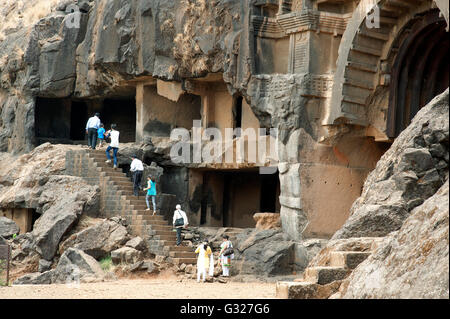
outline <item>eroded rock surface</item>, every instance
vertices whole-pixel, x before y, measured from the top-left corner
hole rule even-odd
[[[449,89],[435,98],[418,112],[412,122],[399,136],[377,164],[376,168],[370,174],[364,184],[362,195],[356,200],[351,209],[350,216],[342,228],[334,234],[333,239],[356,237],[382,237],[400,228],[405,220],[410,214],[411,210],[420,205],[437,191],[448,177],[449,147]]]
[[[12,220],[8,218],[1,216],[0,217],[0,237],[4,237],[7,238],[19,233],[20,230],[16,223]]]
[[[119,248],[127,242],[129,238],[129,235],[126,227],[121,224],[121,220],[118,218],[112,218],[98,223],[79,232],[72,235],[63,242],[61,244],[59,249],[61,254],[70,247],[78,249],[84,252],[98,260],[101,258],[105,257],[112,251]]]
[[[444,298],[449,299],[449,241],[448,237],[449,225],[449,185],[448,180],[438,191],[421,205],[415,208],[399,230],[388,235],[379,245],[372,255],[357,267],[341,287],[340,296],[344,298]]]

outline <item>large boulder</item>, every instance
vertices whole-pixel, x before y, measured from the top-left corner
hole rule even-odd
[[[354,203],[350,212],[350,216],[342,228],[334,234],[333,239],[356,237],[382,237],[399,229],[412,210],[434,194],[448,177],[449,147],[449,88],[445,92],[435,98],[418,112],[411,123],[396,139],[390,148],[381,158],[365,182],[362,194]]]
[[[33,226],[32,236],[26,245],[31,250],[35,250],[45,259],[50,261],[54,256],[60,241],[67,232],[75,225],[81,214],[93,214],[99,210],[99,187],[88,185],[82,178],[64,175],[65,163],[65,153],[72,146],[60,145],[52,145],[47,143],[35,148],[32,152],[16,157],[5,157],[0,164],[0,184],[4,185],[0,194],[0,206],[14,208],[31,208],[41,215]]]
[[[448,257],[449,251],[448,237],[449,227],[449,185],[448,180],[438,192],[412,211],[410,215],[405,221],[399,231],[393,232],[382,241],[372,255],[357,267],[342,285],[337,297],[350,298],[410,298],[419,299],[440,298],[449,299],[449,261]]]
[[[140,251],[145,251],[147,248],[147,246],[145,242],[142,238],[138,236],[133,238],[127,242],[126,242],[125,246],[133,248]]]
[[[40,273],[41,272],[27,274],[15,280],[13,284],[17,285],[32,284],[51,284],[55,283],[76,284],[86,282],[95,282],[104,280],[105,275],[98,262],[92,257],[77,249],[68,248],[61,257],[55,269],[50,270]]]
[[[112,218],[100,222],[94,225],[72,235],[61,244],[59,250],[61,254],[70,247],[78,249],[93,257],[97,260],[106,256],[112,251],[119,248],[129,240],[129,236],[126,227],[122,224],[122,220],[117,218]]]
[[[7,238],[19,233],[20,230],[17,224],[12,220],[8,218],[1,216],[0,217],[0,236]]]
[[[33,234],[36,239],[36,250],[45,260],[51,260],[57,251],[58,245],[62,237],[74,224],[82,210],[82,205],[73,202],[69,203],[66,202],[67,206],[62,203],[54,205],[36,221],[33,231]]]
[[[54,271],[55,271],[54,282],[57,283],[65,283],[73,281],[87,282],[102,281],[105,275],[99,263],[92,257],[80,250],[73,248],[68,248],[61,257]]]
[[[235,262],[236,266],[233,266],[232,271],[236,274],[238,273],[242,275],[247,274],[264,274],[264,276],[270,276],[286,274],[291,274],[294,270],[295,248],[295,242],[289,240],[286,235],[279,230],[272,230],[256,230],[249,234],[241,234],[237,236],[237,243],[235,243]]]
[[[31,273],[24,275],[17,279],[13,282],[13,285],[37,285],[52,284],[53,280],[54,272],[52,271],[47,271],[43,273],[39,272]]]

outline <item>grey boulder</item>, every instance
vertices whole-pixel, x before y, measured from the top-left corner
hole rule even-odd
[[[98,223],[79,232],[72,235],[60,245],[60,254],[70,247],[82,250],[82,251],[98,260],[108,255],[112,251],[120,247],[128,241],[129,237],[126,227],[122,225],[121,220],[117,219],[109,219]]]
[[[8,238],[20,232],[20,230],[16,223],[12,220],[8,218],[1,216],[0,217],[0,236],[6,238]]]

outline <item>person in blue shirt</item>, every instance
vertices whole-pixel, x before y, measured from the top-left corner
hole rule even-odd
[[[104,124],[102,123],[101,122],[100,127],[97,132],[98,133],[99,145],[100,149],[103,145],[103,141],[104,143],[105,135],[104,137],[105,133]]]
[[[156,212],[156,184],[151,176],[148,176],[147,179],[147,188],[144,189],[144,191],[147,191],[146,198],[146,203],[148,208],[145,210],[149,211],[150,209],[149,198],[150,196],[152,201],[153,207],[153,216]]]

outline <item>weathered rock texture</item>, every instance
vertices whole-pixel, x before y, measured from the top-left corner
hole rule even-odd
[[[281,224],[280,215],[277,213],[257,213],[253,215],[253,217],[256,222],[255,228],[263,230],[266,229],[274,229],[281,228]]]
[[[340,294],[341,298],[442,298],[449,299],[449,185],[448,180],[438,191],[421,205],[415,208],[399,230],[388,235],[370,257],[357,267],[346,281],[342,284]]]
[[[13,236],[14,234],[18,234],[20,229],[14,221],[5,217],[0,216],[0,236],[5,238]]]
[[[60,254],[62,254],[70,247],[78,249],[98,260],[108,255],[112,251],[119,248],[127,242],[129,238],[128,232],[125,226],[122,225],[119,218],[111,218],[111,219],[100,222],[79,232],[72,235],[60,244]]]
[[[31,273],[23,276],[14,281],[14,285],[33,284],[51,284],[55,283],[64,284],[70,284],[75,285],[80,283],[102,281],[105,275],[98,262],[92,257],[77,249],[69,248],[65,252],[61,257],[55,269],[49,270],[42,273]]]
[[[49,144],[43,144],[32,152],[13,159],[8,157],[1,163],[0,186],[1,184],[0,205],[4,208],[25,208],[32,209],[41,215],[34,224],[32,232],[26,234],[26,241],[21,246],[26,247],[24,253],[34,250],[44,259],[51,260],[55,254],[61,239],[76,223],[82,214],[96,214],[99,207],[99,187],[87,185],[81,178],[64,175],[64,163],[66,146],[53,146]]]
[[[448,177],[449,147],[449,89],[440,95],[419,111],[412,122],[399,136],[377,164],[376,168],[372,171],[365,182],[361,197],[356,200],[352,207],[349,218],[341,229],[334,234],[333,239],[339,238],[384,236],[391,232],[399,229],[412,210],[434,194]]]

